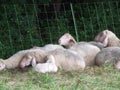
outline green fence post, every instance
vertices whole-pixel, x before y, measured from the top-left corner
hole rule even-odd
[[[65,5],[64,4],[66,3],[63,3],[63,10],[66,18],[65,19],[67,18],[67,11],[65,9]],[[69,27],[68,23],[65,24],[68,26],[66,26],[68,30],[67,31],[69,34],[70,32],[69,31]]]
[[[10,46],[13,54],[14,51],[12,39],[11,35],[10,26],[8,19],[7,14],[6,6],[4,4],[5,15],[6,21],[7,19],[7,24],[9,35],[8,35],[10,42]]]
[[[93,31],[94,33],[93,22],[91,16],[89,6],[87,2],[87,7],[88,13],[90,17],[89,16],[90,20],[90,26],[92,33],[91,31],[92,35],[91,33],[92,38],[94,38],[94,34]]]
[[[96,15],[98,27],[99,27],[98,30],[101,31],[102,29],[101,28],[100,21],[100,17],[98,13],[97,5],[98,4],[94,3]]]
[[[80,7],[81,15],[81,19],[83,23],[84,29],[85,31],[84,32],[85,40],[88,40],[87,37],[86,25],[85,22],[84,17],[81,6]]]
[[[57,20],[58,31],[59,29],[58,33],[60,37],[60,28],[58,24],[58,19],[59,21],[57,14],[57,12],[55,8],[56,8],[54,3],[54,7],[55,17],[56,22]]]
[[[24,4],[25,11],[27,19],[28,29],[29,31],[30,26],[28,15],[27,8],[26,10],[26,5]],[[33,46],[33,42],[31,33],[29,32],[27,33],[29,33],[29,37],[31,42],[31,46]]]
[[[23,49],[24,49],[23,42],[21,37],[22,37],[20,30],[20,26],[19,22],[18,15],[16,7],[16,5],[14,5],[14,8],[17,21],[18,27],[18,31],[20,35],[20,40],[22,48]]]
[[[111,16],[110,14],[112,20],[112,24],[114,33],[115,33],[115,29],[114,22],[113,15],[111,7],[111,3],[109,2],[108,1],[109,5],[110,11]]]
[[[47,11],[45,6],[44,4],[45,13],[47,16],[47,22],[49,34],[50,38],[50,42],[53,43],[52,39],[52,35],[50,29],[50,25],[49,24]]]
[[[108,29],[106,17],[106,11],[105,13],[104,3],[102,1],[102,6],[104,17],[103,19],[105,24],[105,28]]]
[[[73,6],[71,2],[70,5],[72,16],[74,25],[76,36],[76,40],[79,41],[79,39],[77,29],[76,21],[74,13]]]
[[[32,0],[33,2],[35,14],[37,22],[38,26],[39,24],[39,22],[37,12],[36,5],[34,0]],[[40,32],[40,39],[43,46],[44,44],[42,37]],[[39,28],[40,28],[40,27],[39,26]]]

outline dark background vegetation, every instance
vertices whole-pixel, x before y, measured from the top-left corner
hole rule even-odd
[[[88,41],[93,40],[96,34],[103,30],[108,29],[112,31],[119,37],[120,33],[120,4],[119,0],[0,0],[0,54],[1,52],[0,57],[2,58],[6,58],[10,56],[16,52],[20,50],[26,49],[30,48],[34,46],[42,46],[49,43],[56,43],[60,36],[67,32],[71,33],[75,38],[78,41]]]

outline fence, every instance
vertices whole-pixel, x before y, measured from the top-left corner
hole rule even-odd
[[[1,4],[0,7],[0,50],[1,54],[0,56],[5,58],[11,55],[19,50],[31,48],[33,46],[42,46],[49,43],[56,43],[60,36],[67,32],[71,33],[75,38],[78,41],[86,41],[93,40],[96,34],[103,30],[108,29],[112,31],[119,37],[120,33],[119,28],[120,30],[120,2],[118,1],[112,1],[110,2],[106,2],[86,3],[76,3],[78,4],[70,3],[58,3],[59,5],[52,3],[54,4],[35,4],[37,3],[31,4]],[[56,7],[59,6],[61,7]]]

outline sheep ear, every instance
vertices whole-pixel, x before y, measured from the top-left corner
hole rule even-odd
[[[104,42],[102,42],[105,47],[108,45],[108,36],[106,36],[103,41]]]
[[[33,68],[34,67],[35,67],[37,63],[36,62],[35,58],[32,58],[31,64]]]
[[[75,44],[75,41],[72,39],[70,39],[69,42],[71,44]]]
[[[95,41],[103,43],[105,45],[109,44],[108,43],[108,37],[106,32],[104,31],[100,33],[95,37]]]
[[[100,42],[102,42],[105,38],[106,34],[105,36],[104,32],[99,33],[95,38],[95,41]]]

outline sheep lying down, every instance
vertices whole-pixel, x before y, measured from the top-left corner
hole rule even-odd
[[[69,48],[69,49],[74,51],[78,53],[82,58],[83,56],[86,66],[91,66],[95,65],[95,57],[98,53],[99,51],[100,53],[100,49],[97,47],[88,43],[84,43],[86,42],[82,43],[82,42],[77,44],[76,44]]]
[[[79,54],[74,51],[66,49],[56,49],[56,50],[49,52],[47,56],[47,61],[46,63],[42,63],[41,65],[41,63],[35,64],[32,62],[32,67],[33,65],[34,70],[40,73],[53,72],[57,72],[58,68],[60,68],[66,71],[76,71],[80,72],[84,70],[85,66],[85,64],[84,60]],[[35,59],[34,61],[36,61]]]
[[[98,34],[95,38],[94,41],[99,42],[100,42],[106,47],[116,46],[120,46],[120,40],[119,39],[112,31],[108,30],[104,30]]]
[[[95,63],[94,59],[96,55],[100,50],[99,48],[95,46],[88,43],[78,43],[80,44],[76,44],[72,46],[68,49],[56,49],[47,53],[46,52],[46,56],[49,57],[51,54],[54,58],[55,62],[56,67],[57,65],[57,68],[61,68],[66,71],[83,71],[86,66],[93,66]],[[46,71],[46,70],[50,70],[46,67],[46,65],[50,66],[50,65],[54,64],[54,63],[49,63],[45,62],[47,63],[42,63],[36,64],[36,66],[32,64],[35,69],[35,71],[43,73],[41,72],[49,72],[51,71],[52,73],[51,69],[50,71]],[[34,55],[29,54],[31,58],[32,61],[34,57],[35,59],[36,62],[38,58],[39,61],[39,57],[37,58],[35,57],[39,56],[39,53],[37,53]],[[45,61],[50,61],[51,59],[48,58],[47,60],[45,57]],[[27,64],[25,63],[29,60],[27,59],[25,59],[24,63]],[[94,53],[91,53],[91,51],[94,51]],[[44,70],[45,67],[45,71]]]
[[[41,49],[40,51],[38,50],[31,49],[29,50],[23,50],[18,52],[12,56],[7,59],[3,60],[4,59],[0,59],[0,70],[7,69],[13,69],[19,66],[20,61],[23,59],[25,54],[31,52],[37,52],[35,51],[41,52]],[[5,66],[4,67],[4,68],[1,67]],[[44,55],[44,52],[43,53]]]
[[[96,55],[100,50],[99,48],[95,46],[88,43],[84,43],[86,42],[82,43],[79,43],[72,46],[68,49],[56,49],[47,53],[46,52],[46,56],[52,55],[55,59],[55,63],[57,66],[58,67],[64,69],[66,71],[71,71],[73,70],[80,71],[84,70],[85,66],[93,66],[95,63],[94,59]],[[33,55],[32,56],[30,52],[29,54],[31,57],[32,58],[39,56],[39,53],[37,53]],[[24,59],[26,60],[22,63],[25,63],[30,59]],[[39,57],[34,59],[37,60],[35,61],[39,60]],[[46,61],[50,60],[48,59],[44,60]],[[94,51],[94,53],[92,53],[90,52]],[[42,65],[43,65],[47,63],[43,63]],[[39,65],[41,65],[40,62]],[[48,64],[49,66],[49,63]]]
[[[93,42],[76,42],[74,38],[68,33],[66,33],[62,36],[61,37],[58,41],[59,44],[62,45],[63,45],[67,48],[71,50],[75,51],[81,56],[84,58],[86,65],[87,66],[93,66],[95,63],[94,59],[96,55],[100,50],[101,49],[104,47],[101,43]]]
[[[34,57],[37,63],[41,63],[46,62],[46,59],[45,58],[48,52],[52,51],[58,48],[58,49],[61,48],[59,49],[64,49],[62,46],[53,44],[49,44],[47,45],[43,46],[45,47],[32,47],[36,50],[34,52],[29,52],[24,55],[24,57],[19,64],[20,68],[24,69],[25,67],[31,65],[32,57]],[[40,51],[36,52],[38,51],[37,50],[42,50]]]
[[[0,70],[9,69],[13,69],[20,66],[21,68],[25,68],[23,67],[30,65],[31,63],[31,59],[30,55],[32,55],[36,57],[36,58],[40,58],[35,60],[37,60],[37,62],[41,63],[45,62],[43,58],[45,57],[47,52],[51,51],[57,48],[63,48],[63,47],[59,45],[49,44],[43,47],[39,47],[35,48],[36,47],[26,50],[22,50],[18,52],[12,56],[7,59],[3,60],[4,59],[0,59]],[[35,54],[39,53],[38,54],[38,55]],[[24,63],[25,60],[26,63]],[[47,49],[48,48],[50,49]]]
[[[69,48],[75,44],[80,43],[88,43],[93,45],[96,46],[101,49],[105,47],[103,43],[99,42],[92,41],[88,42],[83,41],[79,42],[76,42],[76,41],[71,34],[67,33],[66,32],[63,36],[62,35],[58,41],[59,44],[62,45],[63,45],[67,48]]]
[[[96,55],[95,60],[96,65],[101,66],[106,63],[110,63],[114,64],[114,65],[116,69],[120,69],[120,48],[118,47],[108,47],[103,49]]]
[[[30,58],[32,58],[32,65],[35,71],[41,73],[53,72],[57,72],[58,68],[55,63],[55,59],[51,54],[48,58],[47,56],[48,60],[44,63],[39,63],[37,64],[34,56]]]
[[[69,47],[66,51],[66,49],[62,50],[64,49],[57,49],[51,52],[51,51],[48,53],[46,53],[46,56],[52,55],[55,59],[55,60],[57,67],[60,67],[66,71],[73,70],[75,70],[78,68],[74,67],[74,69],[73,69],[69,67],[73,65],[70,63],[70,66],[68,63],[72,61],[72,63],[76,64],[76,61],[78,61],[78,60],[74,61],[76,60],[68,60],[70,58],[65,56],[66,55],[72,56],[72,58],[76,58],[73,56],[75,54],[76,57],[83,58],[85,65],[86,66],[93,66],[95,63],[94,59],[96,55],[100,50],[100,48],[95,45],[92,44],[87,42],[82,42],[76,43],[76,42],[72,36],[70,36],[70,34],[67,35],[73,38],[70,38],[70,41],[67,37],[65,40],[67,41],[64,41],[61,37],[61,41],[59,41],[59,44],[62,45],[69,45],[69,42],[73,41],[72,42],[74,43],[71,43],[71,47],[70,45]],[[30,55],[33,59],[35,55],[37,57],[39,53],[37,53],[33,55],[32,56],[29,52],[28,56]],[[22,61],[24,65],[22,66],[26,66],[26,64],[27,60],[30,61],[28,60],[30,59],[26,59]],[[46,63],[45,63],[40,64],[39,62],[40,67],[42,64],[44,67],[44,64],[46,65]],[[36,61],[40,59],[39,58],[35,58]],[[72,53],[72,54],[69,53],[73,52]],[[61,58],[62,56],[64,58]],[[50,64],[48,63],[47,63],[48,65]],[[79,69],[80,71],[82,70],[80,69]],[[61,59],[59,60],[60,57]],[[45,60],[46,61],[49,59]],[[57,63],[56,61],[57,59]],[[74,64],[73,66],[75,66]],[[95,52],[92,52],[93,51]],[[56,54],[57,53],[59,54]],[[58,62],[59,61],[61,62]],[[67,69],[68,67],[68,70]]]

